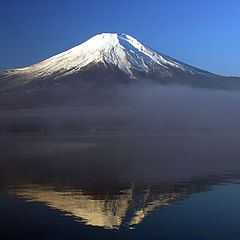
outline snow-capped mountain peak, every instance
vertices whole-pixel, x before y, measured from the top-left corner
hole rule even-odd
[[[138,84],[139,82],[148,84],[153,83],[165,85],[183,85],[191,87],[195,87],[217,89],[240,89],[240,83],[239,78],[219,76],[193,67],[176,60],[150,48],[140,42],[131,36],[126,34],[108,33],[102,33],[91,38],[85,42],[62,53],[56,55],[44,61],[28,67],[8,70],[0,74],[0,106],[6,107],[13,106],[31,106],[35,104],[41,106],[47,105],[50,100],[61,103],[67,98],[71,101],[76,99],[80,102],[88,98],[92,105],[99,101],[104,101],[106,96],[102,96],[100,89],[109,89],[120,84],[127,85],[130,83]]]
[[[171,68],[192,74],[204,74],[195,68],[189,66],[151,49],[145,46],[134,38],[126,34],[108,33],[103,33],[95,36],[83,43],[71,49],[59,54],[39,63],[29,67],[11,70],[5,72],[6,75],[18,74],[23,75],[25,80],[34,78],[38,78],[50,76],[56,73],[63,75],[68,75],[78,71],[92,63],[106,63],[111,64],[118,68],[132,78],[135,78],[134,74],[134,70],[142,72],[146,75],[154,69],[158,69],[161,73],[161,68],[165,75],[171,70]]]

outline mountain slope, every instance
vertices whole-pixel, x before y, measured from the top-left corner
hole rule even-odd
[[[26,98],[40,96],[41,99],[56,98],[67,93],[64,89],[68,88],[80,91],[84,86],[105,87],[114,86],[120,83],[125,84],[142,81],[148,83],[153,82],[162,84],[179,85],[185,85],[193,87],[199,87],[219,89],[227,89],[236,90],[240,89],[240,78],[235,78],[219,76],[196,68],[183,63],[145,46],[131,36],[124,34],[118,34],[104,33],[95,36],[83,43],[67,51],[52,57],[46,60],[31,66],[23,68],[8,70],[0,74],[0,95],[5,99],[10,99],[13,103],[16,97],[27,100]]]
[[[143,45],[132,37],[125,34],[116,34],[104,33],[95,36],[82,44],[37,64],[25,68],[10,70],[4,72],[1,77],[6,78],[16,77],[16,84],[25,84],[36,78],[44,78],[52,76],[56,79],[60,76],[66,76],[77,72],[90,64],[97,63],[107,63],[115,66],[132,78],[136,78],[134,71],[140,71],[146,76],[155,69],[159,69],[159,73],[163,76],[171,76],[171,70],[175,69],[181,72],[192,74],[200,74],[212,76],[212,74],[196,69],[157,52]]]

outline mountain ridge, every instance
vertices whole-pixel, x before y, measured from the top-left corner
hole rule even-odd
[[[84,99],[87,94],[90,100],[90,95],[99,95],[99,91],[95,89],[113,87],[122,84],[126,85],[142,82],[148,84],[156,84],[172,86],[184,86],[211,89],[234,90],[240,90],[240,77],[226,77],[211,73],[194,67],[177,60],[146,46],[134,38],[126,34],[110,33],[102,33],[91,38],[83,43],[64,52],[51,57],[43,61],[25,68],[20,68],[4,71],[0,76],[0,100],[7,106],[10,101],[12,105],[22,101],[25,103],[33,101],[37,102],[40,101],[49,102],[57,100],[62,101],[62,96],[71,99],[72,97]]]
[[[14,76],[17,78],[24,78],[19,85],[23,85],[32,79],[49,77],[57,74],[63,76],[75,73],[90,64],[97,63],[107,63],[115,66],[128,75],[131,79],[138,78],[134,75],[133,70],[142,72],[147,78],[149,73],[156,69],[158,69],[160,75],[165,76],[171,76],[171,68],[178,71],[193,75],[197,74],[206,75],[210,77],[215,75],[205,71],[201,70],[176,60],[164,54],[162,54],[142,44],[134,38],[126,34],[108,33],[103,33],[95,36],[83,43],[64,52],[51,57],[39,63],[23,68],[19,68],[5,71],[0,76],[8,79]]]

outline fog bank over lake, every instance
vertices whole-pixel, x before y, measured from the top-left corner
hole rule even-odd
[[[6,111],[1,111],[0,118],[0,122],[1,132],[28,131],[36,131],[40,129],[58,129],[57,131],[64,129],[74,131],[83,131],[114,130],[126,130],[133,129],[141,131],[147,129],[159,129],[163,130],[174,129],[196,129],[209,130],[240,129],[240,92],[236,91],[229,91],[202,89],[174,86],[166,86],[139,84],[134,84],[127,86],[120,85],[110,89],[93,90],[101,94],[101,101],[90,104],[89,99],[93,96],[87,96],[82,100],[66,101],[65,105],[60,105],[38,108],[25,109]]]

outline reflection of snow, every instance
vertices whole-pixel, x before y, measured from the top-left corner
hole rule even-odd
[[[28,184],[9,191],[12,193],[25,198],[29,201],[37,201],[45,203],[49,207],[63,211],[67,214],[79,218],[87,225],[97,226],[110,229],[119,228],[123,223],[131,228],[130,226],[140,223],[147,215],[157,207],[169,205],[171,200],[176,200],[180,197],[180,193],[168,193],[152,196],[148,188],[137,192],[133,185],[129,189],[122,191],[119,195],[115,195],[110,197],[107,194],[98,199],[92,195],[85,194],[82,190],[78,189],[63,191],[57,191],[54,187],[48,186],[43,186],[35,184]]]

